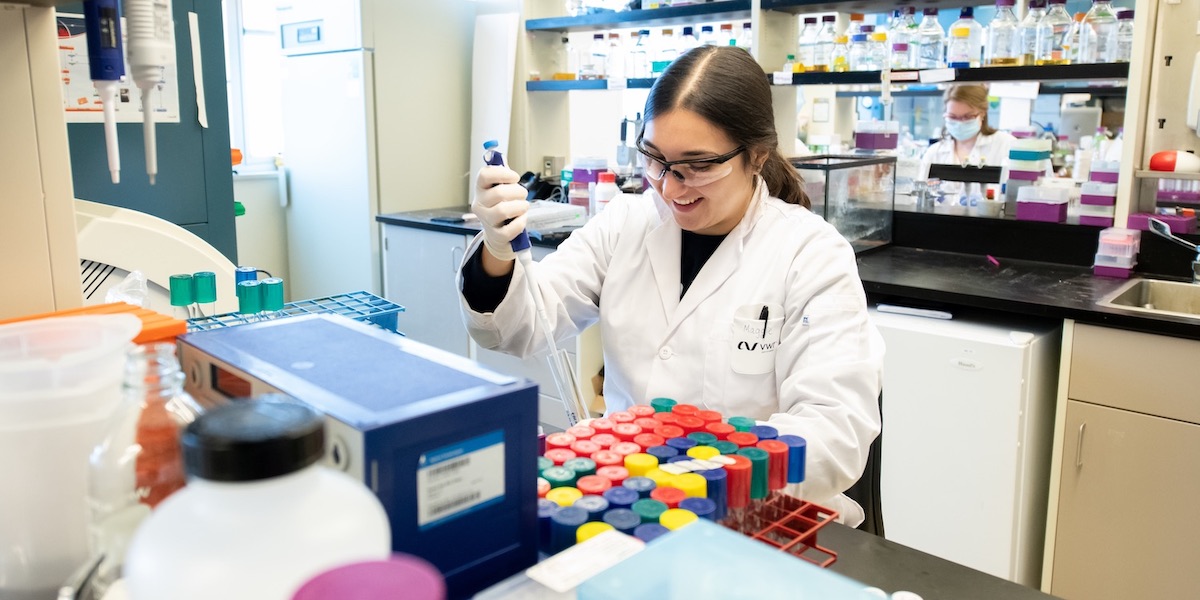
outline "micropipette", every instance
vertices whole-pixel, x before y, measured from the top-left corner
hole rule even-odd
[[[118,85],[125,72],[122,43],[120,5],[118,0],[85,0],[84,11],[90,74],[101,100],[104,116],[104,128],[109,170],[113,184],[120,183],[120,161],[115,112]]]
[[[539,327],[543,330],[549,350],[548,361],[555,384],[563,403],[569,425],[574,425],[589,414],[577,381],[573,367],[566,349],[558,349],[546,312],[544,301],[537,283],[535,271],[531,266],[533,261],[530,249],[531,245],[527,231],[522,230],[520,234],[510,242],[511,248],[516,255],[522,266],[527,289],[534,300]],[[504,161],[496,140],[489,140],[484,143],[484,163],[493,166],[504,166]]]
[[[163,82],[165,69],[175,63],[175,48],[173,28],[171,0],[124,0],[128,27],[129,45],[128,57],[132,77],[140,91],[143,115],[146,168],[150,183],[154,184],[157,171],[157,160],[154,113],[151,97],[153,90]]]

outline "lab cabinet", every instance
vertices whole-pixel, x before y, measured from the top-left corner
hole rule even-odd
[[[1053,548],[1051,567],[1043,581],[1043,589],[1066,599],[1195,598],[1200,589],[1200,479],[1195,457],[1200,456],[1200,407],[1191,374],[1200,362],[1200,341],[1085,325],[1074,324],[1069,359],[1070,372],[1062,421],[1056,498],[1051,498],[1050,520],[1057,523],[1048,533],[1047,546]]]

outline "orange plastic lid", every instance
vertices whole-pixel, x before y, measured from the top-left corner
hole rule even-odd
[[[36,314],[0,320],[0,325],[46,318],[103,314],[131,314],[142,320],[142,328],[138,335],[133,339],[133,343],[142,344],[157,342],[173,342],[176,337],[187,332],[187,325],[185,321],[147,309],[125,303],[110,303]]]

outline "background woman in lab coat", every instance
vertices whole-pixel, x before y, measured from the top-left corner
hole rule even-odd
[[[556,339],[565,340],[598,321],[601,328],[605,369],[604,396],[609,413],[662,396],[720,411],[727,416],[747,416],[808,440],[806,498],[840,511],[848,524],[862,521],[862,509],[841,494],[861,476],[871,443],[881,428],[878,407],[883,341],[868,319],[866,300],[851,246],[835,229],[810,211],[798,174],[779,153],[768,78],[752,57],[741,48],[704,46],[681,55],[657,81],[646,100],[644,128],[637,143],[652,188],[642,195],[621,195],[534,267]],[[515,263],[508,243],[524,226],[527,203],[516,173],[501,167],[484,167],[478,175],[474,210],[483,226],[460,270],[464,317],[472,337],[482,346],[526,357],[546,350],[519,263]]]
[[[964,84],[949,86],[944,95],[944,114],[943,139],[931,145],[922,156],[921,179],[927,179],[931,164],[1007,166],[1009,150],[1014,138],[1009,133],[993,129],[988,122],[988,110],[987,89],[984,85]]]

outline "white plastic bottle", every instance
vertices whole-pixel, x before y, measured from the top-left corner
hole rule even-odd
[[[1037,57],[1046,52],[1038,44],[1050,43],[1050,33],[1044,19],[1046,12],[1046,0],[1030,0],[1028,13],[1021,21],[1018,32],[1019,45],[1018,56],[1022,65],[1036,65]]]
[[[923,17],[916,34],[917,51],[918,61],[917,67],[922,69],[945,68],[946,35],[937,19],[939,10],[935,8],[924,8]]]
[[[679,40],[679,49],[681,54],[701,45],[694,33],[694,28],[691,26],[685,26]]]
[[[627,51],[620,38],[620,34],[615,32],[610,32],[607,37],[608,48],[606,57],[605,70],[606,78],[611,79],[624,79],[628,76],[625,70],[626,66],[626,57]]]
[[[871,68],[868,49],[867,34],[859,33],[851,36],[850,44],[848,54],[849,68],[853,71],[860,71],[879,70]]]
[[[679,54],[678,41],[672,28],[665,28],[661,32],[655,48],[651,65],[652,73],[652,77],[657,77],[663,73],[670,64]]]
[[[711,25],[706,25],[701,27],[701,34],[699,38],[700,45],[720,45],[717,40],[717,37]]]
[[[605,66],[607,59],[607,44],[602,33],[597,33],[592,35],[592,40],[584,54],[578,75],[580,80],[590,80],[603,79]]]
[[[1093,5],[1084,18],[1084,27],[1081,28],[1080,39],[1081,44],[1080,51],[1081,63],[1108,63],[1115,62],[1117,56],[1118,36],[1118,22],[1110,0],[1093,0]]]
[[[986,65],[991,66],[1015,66],[1020,64],[1020,50],[1018,34],[1020,23],[1013,11],[1015,0],[995,0],[996,14],[987,27],[987,56]]]
[[[629,60],[626,71],[628,77],[633,78],[649,78],[651,75],[651,48],[650,31],[647,29],[638,30],[637,36],[637,40],[631,48],[629,54]]]
[[[1065,9],[1066,0],[1049,0],[1049,7],[1045,16],[1042,20],[1043,26],[1041,30],[1041,35],[1048,35],[1049,39],[1040,38],[1038,44],[1039,54],[1036,58],[1036,65],[1053,65],[1068,64],[1069,60],[1065,46],[1073,22],[1073,18]]]
[[[620,193],[620,189],[615,182],[615,174],[607,171],[598,174],[598,182],[595,187],[594,194],[594,203],[591,211],[593,216],[601,212],[606,208],[610,201]]]
[[[811,71],[814,64],[816,49],[818,32],[817,19],[814,17],[804,17],[803,21],[804,25],[798,39],[798,49],[797,60],[801,66],[800,71]]]
[[[162,502],[136,532],[125,560],[125,580],[131,600],[287,600],[310,577],[344,563],[387,558],[391,550],[390,527],[381,503],[360,481],[317,464],[324,452],[324,418],[309,407],[281,397],[233,402],[203,414],[185,430],[182,443],[184,460],[190,479],[187,486]]]
[[[742,28],[737,41],[737,46],[743,48],[748,52],[753,53],[753,42],[752,23],[748,21],[743,23]]]
[[[946,60],[949,67],[954,68],[969,68],[971,65],[973,46],[970,39],[970,29],[965,26],[959,26],[957,27],[952,27],[950,33],[950,38],[947,45],[946,56]]]

